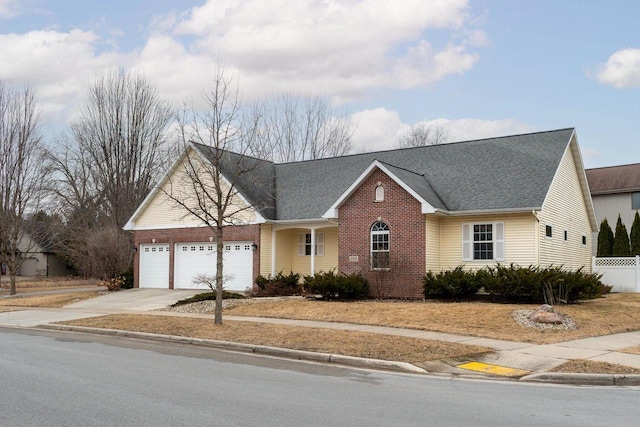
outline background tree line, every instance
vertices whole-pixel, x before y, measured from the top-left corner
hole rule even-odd
[[[640,214],[636,211],[633,223],[629,234],[619,215],[616,224],[615,233],[610,227],[606,218],[602,221],[598,235],[597,252],[597,257],[626,257],[640,255]]]

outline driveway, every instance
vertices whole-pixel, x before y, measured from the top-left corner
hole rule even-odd
[[[76,309],[97,310],[121,310],[144,311],[150,311],[163,308],[178,301],[206,291],[202,290],[186,290],[156,289],[130,289],[109,293],[105,295],[71,304],[64,308]]]

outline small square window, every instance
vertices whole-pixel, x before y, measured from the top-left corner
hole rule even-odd
[[[546,225],[545,230],[545,236],[549,238],[552,238],[552,226],[550,225]]]

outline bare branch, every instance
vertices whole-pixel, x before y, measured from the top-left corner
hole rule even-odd
[[[428,125],[420,123],[414,126],[397,140],[396,146],[399,148],[405,148],[418,147],[430,145],[437,145],[450,142],[450,136],[448,131],[444,125]]]

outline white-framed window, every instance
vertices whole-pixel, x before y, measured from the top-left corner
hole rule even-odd
[[[568,240],[568,231],[566,230],[564,230],[564,241],[567,242]]]
[[[553,229],[552,225],[546,224],[545,227],[545,237],[551,239],[553,236]]]
[[[311,256],[311,233],[299,233],[298,238],[298,256]],[[315,235],[315,256],[324,256],[324,232],[317,232]]]
[[[380,184],[378,184],[375,188],[375,200],[376,202],[380,202],[384,201],[385,193],[384,187]]]
[[[587,238],[584,234],[582,237],[582,245],[585,246],[587,245]]]
[[[463,252],[462,257],[463,261],[479,261],[486,260],[505,261],[505,254],[504,223],[500,222],[494,223],[485,223],[463,224],[462,227]]]
[[[632,209],[635,210],[640,210],[640,192],[634,192],[636,193],[632,193]]]
[[[372,225],[370,233],[371,233],[371,244],[370,248],[371,258],[371,268],[375,270],[378,269],[388,269],[390,266],[390,231],[388,226],[385,222],[378,221]]]

